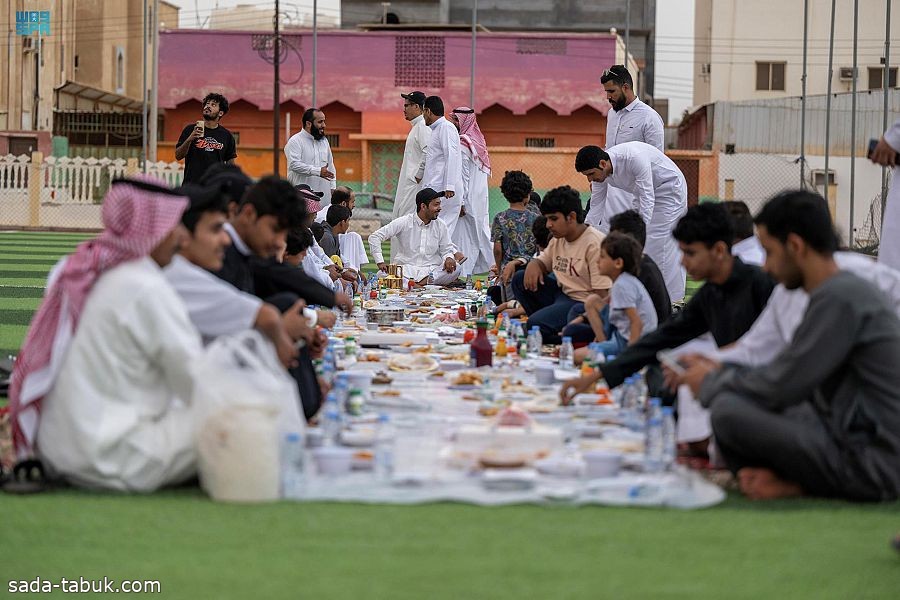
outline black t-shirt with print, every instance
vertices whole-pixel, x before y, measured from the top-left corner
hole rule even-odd
[[[206,128],[204,137],[196,139],[189,147],[185,158],[184,183],[195,183],[199,181],[207,169],[213,164],[226,162],[236,157],[236,149],[233,135],[225,128],[220,125],[215,128]],[[188,138],[195,128],[193,123],[184,128],[177,144],[179,146]]]

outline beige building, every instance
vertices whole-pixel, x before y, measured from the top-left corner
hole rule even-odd
[[[802,91],[804,2],[779,0],[695,0],[694,79],[693,104],[701,105],[717,101],[735,101],[800,96]],[[858,71],[857,86],[859,90],[882,89],[885,24],[885,2],[859,2],[858,51]],[[814,95],[827,93],[831,1],[827,0],[809,0],[807,94]],[[851,91],[853,68],[853,2],[838,2],[836,15],[832,88],[835,93]],[[898,50],[891,50],[890,87],[897,87],[897,66],[900,61]],[[894,43],[900,35],[900,9],[892,11],[891,28]]]
[[[143,47],[144,0],[8,0],[0,4],[0,22],[7,23],[6,52],[0,51],[0,154],[11,152],[17,154],[39,149],[48,153],[51,135],[67,136],[72,144],[89,146],[128,145],[141,133],[140,111],[143,88]],[[16,11],[49,11],[49,34],[18,35],[16,28]],[[160,22],[176,28],[178,21],[178,7],[160,1]],[[134,115],[138,115],[136,132]],[[155,22],[151,13],[148,23]]]
[[[252,4],[239,4],[232,7],[217,7],[211,11],[208,24],[209,29],[245,31],[271,31],[273,26],[273,10],[270,3],[269,8],[261,8]],[[285,2],[281,6],[281,16],[280,25],[281,29],[304,28],[311,28],[313,20],[312,15],[312,2],[305,4]],[[330,3],[337,6],[330,6],[325,2],[318,2],[318,13],[317,26],[323,28],[335,28],[340,26],[340,20],[339,3]]]

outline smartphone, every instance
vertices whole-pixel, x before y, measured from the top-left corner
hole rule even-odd
[[[879,139],[870,139],[868,149],[867,157],[871,159],[871,157],[878,143]],[[895,156],[895,164],[900,165],[900,152],[897,152]]]
[[[201,137],[205,135],[205,121],[203,120],[198,120],[196,123],[195,127],[200,130],[201,133]]]
[[[672,352],[667,350],[663,350],[658,352],[656,356],[660,363],[674,372],[679,375],[683,375],[686,371],[684,367],[679,363]]]

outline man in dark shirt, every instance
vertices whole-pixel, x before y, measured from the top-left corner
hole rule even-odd
[[[332,204],[327,211],[326,221],[322,224],[324,229],[324,233],[319,243],[326,255],[330,257],[335,255],[340,256],[340,244],[337,236],[349,230],[349,220],[351,216],[351,210],[343,205]]]
[[[259,296],[255,285],[254,260],[270,260],[283,247],[288,229],[299,226],[306,217],[306,205],[298,199],[295,189],[286,181],[274,175],[262,179],[247,189],[237,214],[225,227],[232,242],[226,249],[222,269],[215,274],[242,291]],[[307,340],[307,346],[300,351],[297,367],[288,370],[297,381],[305,415],[309,418],[317,412],[321,404],[321,393],[310,356],[321,351],[324,343],[322,337],[313,332]],[[263,299],[285,312],[295,305],[300,296],[293,291],[281,291]]]
[[[626,348],[616,359],[603,365],[601,372],[570,381],[563,385],[560,397],[567,403],[572,395],[585,390],[602,376],[610,387],[617,387],[629,376],[646,365],[657,364],[657,351],[678,347],[708,332],[721,347],[737,340],[749,329],[765,306],[774,286],[773,280],[758,267],[747,265],[731,255],[730,248],[733,237],[733,226],[725,209],[718,203],[706,203],[691,207],[672,232],[682,252],[682,263],[692,278],[707,281],[683,310],[657,329]]]
[[[640,268],[638,278],[647,290],[656,311],[659,326],[668,320],[671,315],[672,309],[670,297],[663,277],[658,267],[651,257],[642,252]],[[618,231],[630,235],[635,238],[643,249],[646,239],[646,225],[637,210],[628,210],[613,216],[609,221],[610,232]]]
[[[900,322],[892,305],[875,286],[847,271],[840,271],[832,256],[838,245],[827,203],[817,194],[805,191],[791,191],[780,194],[767,203],[755,220],[761,242],[767,252],[766,267],[787,289],[803,288],[809,295],[809,306],[790,344],[769,364],[753,368],[722,364],[697,356],[684,358],[689,368],[679,381],[693,389],[704,406],[710,407],[713,431],[720,451],[746,495],[754,499],[769,499],[804,494],[841,497],[856,500],[894,500],[900,496],[900,359]]]
[[[194,124],[187,125],[183,130],[176,145],[175,154],[176,160],[185,160],[184,183],[198,183],[211,165],[221,163],[232,164],[236,154],[236,145],[233,135],[219,123],[230,108],[227,99],[219,94],[211,93],[204,98],[202,112],[204,127]]]

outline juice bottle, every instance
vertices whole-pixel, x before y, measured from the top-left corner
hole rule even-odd
[[[472,342],[475,338],[475,332],[472,327],[467,327],[465,331],[463,341],[468,344]]]
[[[488,324],[484,319],[477,321],[477,334],[470,347],[470,367],[475,368],[483,366],[492,366],[492,360],[493,350],[487,335]]]
[[[505,358],[507,356],[506,331],[500,331],[495,350],[496,356],[501,358]]]

